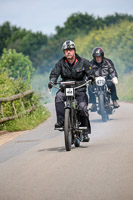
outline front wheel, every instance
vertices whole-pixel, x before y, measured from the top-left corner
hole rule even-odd
[[[102,117],[102,121],[105,122],[106,122],[108,117],[106,111],[105,106],[104,95],[99,95],[99,101],[100,113]]]
[[[70,114],[70,110],[71,109],[67,108],[65,110],[65,115],[64,126],[64,130],[65,144],[66,151],[70,151],[71,149],[72,141],[71,126]]]

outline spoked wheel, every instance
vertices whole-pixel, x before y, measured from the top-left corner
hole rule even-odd
[[[66,151],[70,151],[71,150],[72,140],[71,126],[70,115],[70,109],[66,108],[68,109],[65,109],[65,117],[64,126],[64,130],[65,144]]]
[[[108,118],[105,107],[104,99],[104,95],[100,95],[99,98],[100,112],[100,113],[102,117],[102,121],[105,122],[106,122]]]

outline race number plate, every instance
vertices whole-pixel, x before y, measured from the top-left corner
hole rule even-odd
[[[105,83],[105,78],[103,77],[97,77],[96,80],[96,85],[99,86],[103,86]]]
[[[73,96],[74,94],[74,89],[72,88],[66,88],[66,96]]]

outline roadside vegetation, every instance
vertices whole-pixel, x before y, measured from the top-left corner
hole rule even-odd
[[[119,99],[123,101],[128,101],[133,102],[133,73],[126,75],[121,78],[120,82],[117,87],[118,89],[118,91]]]
[[[32,64],[28,57],[23,56],[21,53],[16,53],[16,51],[15,50],[11,51],[11,50],[7,51],[5,49],[0,61],[0,98],[7,98],[15,95],[19,93],[23,93],[31,89],[31,82],[32,76],[29,76],[29,71],[31,75]],[[32,129],[34,128],[47,119],[50,115],[49,111],[45,108],[42,104],[45,100],[41,95],[35,91],[33,94],[24,99],[24,103],[25,109],[26,109],[30,108],[27,102],[29,101],[31,105],[35,105],[36,106],[36,110],[29,113],[23,114],[23,111],[21,103],[19,100],[14,101],[14,103],[17,113],[20,114],[20,117],[13,120],[4,122],[5,123],[0,123],[0,130],[14,131],[27,130]],[[2,102],[3,106],[4,117],[9,117],[14,115],[11,103],[10,102],[8,103],[3,103]],[[16,73],[16,70],[13,69],[18,66],[18,62],[19,64],[20,70],[23,69],[21,73]],[[0,120],[2,117],[2,113],[0,113]],[[7,67],[2,67],[5,66]]]
[[[61,47],[63,42],[68,39],[73,40],[76,44],[76,50],[78,54],[90,60],[92,59],[92,51],[94,47],[101,46],[105,52],[105,57],[112,59],[118,72],[119,78],[119,83],[117,87],[120,100],[133,101],[133,91],[132,87],[133,83],[133,34],[133,16],[131,15],[114,13],[114,15],[110,15],[103,18],[99,17],[94,17],[93,15],[78,13],[74,13],[67,19],[62,27],[58,26],[55,27],[56,33],[53,35],[48,36],[40,32],[34,33],[10,24],[10,22],[6,22],[0,25],[0,98],[5,98],[25,91],[31,89],[35,91],[31,98],[37,106],[37,110],[29,114],[24,115],[20,118],[0,125],[0,130],[9,130],[9,131],[30,129],[35,127],[44,121],[50,114],[42,104],[49,102],[52,98],[49,93],[47,86],[49,74],[53,66],[63,54]],[[11,110],[8,104],[5,108],[7,117]]]
[[[21,131],[28,130],[32,129],[36,127],[45,121],[50,115],[49,111],[43,106],[42,105],[38,105],[36,109],[33,113],[28,114],[27,112],[27,114],[23,114],[22,113],[21,118],[15,119],[4,123],[0,125],[0,130],[5,130],[10,132],[15,131]]]
[[[118,91],[118,95],[120,100],[133,101],[133,55],[133,26],[133,22],[123,21],[116,25],[112,25],[109,27],[106,26],[104,29],[96,30],[91,31],[91,33],[82,37],[80,37],[76,38],[75,42],[78,50],[78,53],[82,56],[87,58],[90,59],[92,58],[92,51],[95,46],[99,46],[103,48],[105,52],[105,57],[109,58],[113,61],[118,72],[119,79],[119,83],[117,87]]]

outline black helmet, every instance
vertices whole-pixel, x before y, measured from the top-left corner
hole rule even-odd
[[[104,52],[102,48],[101,47],[97,47],[93,49],[92,55],[95,59],[96,56],[100,56],[104,57]]]
[[[75,49],[76,52],[76,50],[75,45],[73,41],[69,40],[68,40],[64,42],[62,46],[62,49],[63,51],[67,49]]]

